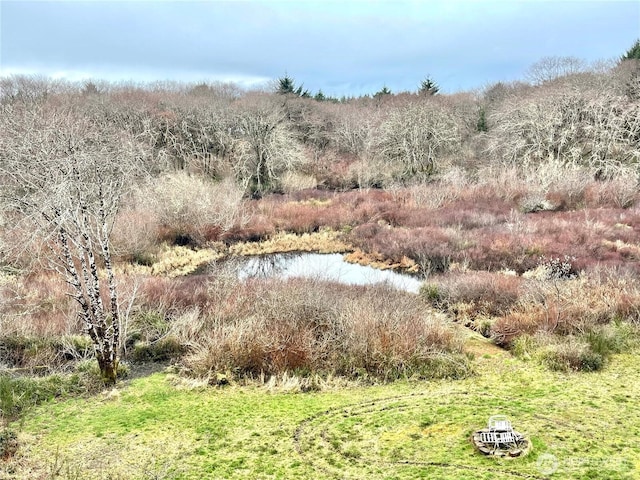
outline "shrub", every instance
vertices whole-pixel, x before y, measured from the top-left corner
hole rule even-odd
[[[541,363],[550,369],[556,371],[595,371],[601,369],[604,364],[605,358],[600,354],[590,349],[589,344],[572,339],[566,339],[558,343],[553,343],[543,347],[537,352],[536,356]]]
[[[153,341],[157,340],[165,335],[169,331],[170,325],[163,308],[156,310],[146,310],[134,316],[131,322],[130,329],[131,334],[140,337]]]
[[[217,240],[220,234],[238,223],[242,223],[242,200],[243,192],[229,179],[217,182],[183,172],[177,172],[161,176],[139,190],[134,201],[140,210],[145,213],[145,221],[152,217],[157,223],[160,240],[167,240],[177,244],[200,244],[206,241]],[[144,244],[140,248],[132,250],[131,255],[145,253],[148,246]],[[127,224],[123,220],[122,229]],[[129,213],[129,218],[135,214]]]
[[[405,191],[411,200],[413,206],[430,210],[435,210],[459,198],[461,188],[468,185],[464,177],[464,172],[457,170],[449,170],[446,174],[452,174],[448,177],[440,177],[438,183],[422,183],[408,187]],[[454,183],[457,174],[458,183]]]
[[[584,205],[585,195],[588,187],[594,180],[594,169],[571,163],[564,162],[560,159],[548,159],[534,166],[523,169],[523,180],[530,188],[530,196],[535,195],[542,199],[544,210],[568,210],[577,209]]]
[[[591,331],[598,332],[600,326],[621,320],[625,323],[633,324],[636,320],[640,298],[637,281],[627,274],[602,273],[598,276],[564,279],[556,277],[549,278],[548,271],[544,269],[539,277],[530,279],[523,283],[523,289],[519,301],[504,315],[499,318],[492,327],[492,334],[499,343],[508,344],[522,333],[534,334],[539,331],[567,335],[579,335]],[[620,335],[624,337],[627,333],[623,328]]]
[[[629,324],[615,323],[614,324],[598,325],[594,327],[582,335],[582,339],[589,345],[592,351],[603,356],[623,352],[629,349],[633,345],[637,343],[638,330]]]
[[[129,259],[136,263],[147,265],[153,264],[155,248],[159,240],[160,229],[159,229],[157,212],[142,202],[152,201],[146,197],[148,187],[143,189],[136,198],[129,200],[130,205],[122,209],[115,219],[112,236],[113,253],[122,258]]]
[[[434,354],[425,359],[417,359],[418,363],[415,367],[415,372],[412,376],[415,378],[430,379],[461,379],[469,376],[473,371],[468,358],[465,354],[459,353],[444,353],[440,354]],[[405,377],[411,372],[399,371],[397,377]]]
[[[52,369],[63,364],[65,359],[62,353],[62,349],[58,339],[49,337],[21,336],[8,336],[0,339],[0,361],[13,367],[41,373]]]
[[[99,391],[104,388],[106,383],[101,373],[99,366],[95,360],[84,360],[77,363],[75,367],[75,375],[70,377],[66,381],[75,383],[79,391],[88,392],[90,393]],[[116,370],[116,375],[118,379],[126,378],[130,372],[129,366],[123,362],[118,362]]]
[[[398,168],[397,178],[408,178],[418,175],[429,176],[439,168],[439,163],[446,156],[456,152],[460,148],[461,138],[458,126],[454,118],[448,110],[430,101],[420,101],[393,110],[382,124],[380,128],[379,141],[375,148],[381,158],[389,162],[390,168]]]
[[[157,304],[155,309],[145,309],[134,315],[130,323],[125,341],[125,349],[127,356],[136,362],[160,362],[179,359],[188,349],[189,339],[176,334],[176,318],[181,318],[179,305],[167,305]],[[193,320],[197,323],[197,317],[189,316]],[[173,282],[183,282],[184,280],[177,279]],[[183,298],[182,302],[189,301]]]
[[[549,326],[549,314],[538,308],[535,309],[531,308],[524,311],[524,309],[515,309],[505,315],[498,318],[491,326],[490,335],[497,344],[504,347],[511,347],[516,339],[523,335],[533,335],[540,330],[545,331],[554,331]]]
[[[618,208],[628,208],[634,205],[638,196],[638,173],[633,169],[623,169],[613,178],[591,183],[587,188],[585,192],[585,200],[587,205],[593,208],[601,207]]]
[[[283,175],[281,180],[282,190],[286,193],[293,193],[302,190],[307,190],[315,188],[318,184],[318,180],[313,176],[295,172],[289,171]]]
[[[5,281],[0,281],[0,312],[3,316],[2,331],[2,337],[53,337],[66,334],[69,330],[74,331],[79,326],[73,301],[69,295],[63,278],[51,272],[38,270],[18,276],[13,276]]]
[[[309,280],[249,282],[235,294],[245,298],[234,307],[244,309],[236,314],[227,314],[225,319],[211,318],[208,322],[209,327],[183,359],[183,366],[194,375],[203,376],[228,372],[237,377],[281,374],[289,370],[303,376],[318,373],[327,373],[350,377],[367,377],[390,380],[400,377],[428,378],[446,376],[458,377],[469,372],[468,359],[463,355],[460,341],[451,329],[424,311],[424,304],[416,297],[382,287],[365,289]]]
[[[400,180],[404,179],[400,163],[390,163],[386,158],[374,157],[360,159],[350,164],[348,168],[347,177],[354,186],[364,190],[370,188],[377,189],[390,188]]]
[[[171,360],[175,360],[181,357],[187,350],[187,346],[181,343],[181,340],[172,335],[168,335],[153,342],[136,342],[133,347],[132,356],[132,360],[139,362],[161,362]]]
[[[599,351],[594,350],[590,344],[579,337],[573,336],[561,336],[539,333],[535,335],[522,335],[513,342],[511,351],[517,356],[524,359],[534,359],[551,370],[564,372],[575,371],[595,371],[602,368],[609,352]]]
[[[435,306],[455,314],[455,305],[462,303],[467,305],[466,313],[474,317],[486,315],[495,316],[506,314],[514,304],[518,301],[523,281],[520,277],[513,275],[497,272],[470,271],[466,272],[455,271],[433,278],[422,287],[421,294]]]
[[[53,398],[68,394],[76,394],[86,392],[85,388],[77,375],[52,375],[44,377],[32,377],[20,376],[14,377],[2,374],[0,378],[0,409],[1,417],[5,420],[14,419],[30,407]],[[99,373],[96,360],[91,362]]]
[[[56,337],[50,337],[20,336],[13,335],[0,338],[0,363],[25,373],[42,375],[58,371],[69,370],[75,361],[94,357],[94,348],[91,339],[86,335],[67,335]]]
[[[539,279],[541,274],[543,279],[550,280],[570,280],[578,277],[578,273],[573,264],[576,258],[565,255],[564,258],[549,258],[541,257],[539,262],[538,271]]]
[[[369,223],[355,228],[349,236],[350,241],[356,246],[367,252],[380,254],[385,258],[398,263],[402,262],[403,257],[407,257],[419,264],[423,272],[443,272],[447,270],[456,253],[454,243],[455,232],[436,227],[428,227],[411,229],[399,228],[389,228],[384,225]]]
[[[444,295],[441,291],[438,284],[432,283],[424,283],[420,288],[420,295],[424,297],[430,303],[437,307],[444,306],[442,302]]]
[[[511,348],[511,352],[516,356],[523,359],[530,359],[535,353],[535,351],[540,347],[534,336],[527,334],[522,334],[515,339],[512,344]]]
[[[512,334],[509,341],[511,350],[516,356],[527,359],[534,358],[550,369],[560,371],[592,371],[599,370],[611,354],[626,351],[638,342],[637,329],[633,324],[616,322],[605,324],[593,324],[588,320],[576,326],[570,330],[557,329],[555,333],[548,329],[548,325],[519,314],[512,314],[508,317],[521,319],[521,324],[517,327],[520,332]],[[499,330],[506,331],[504,323]]]

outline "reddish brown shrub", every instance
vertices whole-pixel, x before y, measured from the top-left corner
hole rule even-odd
[[[423,293],[437,306],[456,313],[456,304],[465,304],[464,312],[472,317],[483,315],[497,316],[507,314],[520,297],[523,279],[518,276],[494,272],[472,271],[464,272],[454,271],[439,276],[433,277],[423,289]]]
[[[76,305],[68,293],[67,285],[57,273],[51,272],[35,272],[23,277],[16,277],[0,284],[0,311],[3,315],[2,330],[2,335],[43,336],[53,336],[79,332],[80,328],[76,313]]]
[[[467,373],[468,363],[459,355],[461,345],[452,330],[429,314],[418,297],[381,287],[367,289],[303,280],[251,282],[239,288],[252,308],[243,315],[234,315],[224,320],[212,320],[212,327],[202,335],[192,353],[184,359],[185,366],[200,376],[211,372],[231,372],[238,375],[276,374],[289,370],[301,372],[330,372],[351,377],[364,374],[387,380],[411,374],[421,377],[444,376],[459,376]]]
[[[636,176],[634,172],[629,172],[628,176],[620,176],[610,180],[594,182],[590,183],[585,191],[585,203],[590,208],[596,208],[600,207],[611,208],[627,208],[633,206],[636,202],[638,198],[638,186]]]
[[[524,290],[519,300],[508,313],[501,317],[492,325],[491,333],[498,343],[508,345],[516,338],[524,334],[532,335],[537,333],[552,334],[564,336],[583,334],[591,331],[598,326],[616,321],[623,321],[637,324],[640,317],[640,285],[634,275],[625,274],[620,277],[613,277],[610,269],[607,274],[599,278],[594,276],[590,279],[582,278],[570,280],[531,280],[524,284]]]

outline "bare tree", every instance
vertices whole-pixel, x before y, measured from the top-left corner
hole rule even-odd
[[[378,125],[381,112],[370,106],[355,102],[335,106],[337,118],[334,139],[335,144],[339,152],[348,154],[358,157],[363,157],[371,147],[375,133],[375,127]]]
[[[227,132],[229,128],[230,116],[222,107],[212,102],[203,103],[189,102],[187,98],[183,98],[179,104],[173,105],[171,111],[164,112],[160,124],[157,146],[163,148],[168,155],[173,159],[173,167],[179,170],[198,171],[210,177],[219,177],[224,164],[223,160],[227,160],[231,143],[231,139]]]
[[[237,177],[245,187],[252,193],[260,193],[277,190],[281,176],[285,172],[294,170],[305,162],[303,152],[288,124],[283,108],[268,97],[258,96],[247,98],[245,103],[238,106],[233,133],[234,142],[232,158],[233,168]]]
[[[601,175],[610,176],[621,166],[637,165],[640,160],[640,105],[622,96],[596,90],[553,87],[546,87],[525,97],[511,97],[491,114],[490,121],[494,126],[489,135],[489,152],[507,162],[522,165],[550,160],[560,160],[590,167]]]
[[[393,110],[380,127],[380,139],[376,148],[379,155],[388,162],[401,168],[401,176],[405,178],[417,175],[429,175],[435,172],[438,166],[438,162],[446,155],[455,152],[460,148],[461,138],[459,127],[455,119],[446,108],[427,100],[414,103]]]
[[[632,101],[636,102],[640,100],[640,59],[628,59],[620,62],[610,71],[611,77],[615,79],[617,85],[622,93],[628,97]]]
[[[116,381],[120,327],[120,317],[117,285],[111,257],[110,234],[121,195],[130,180],[136,161],[142,154],[128,136],[103,124],[98,124],[68,105],[62,107],[45,104],[34,106],[2,106],[0,113],[0,173],[2,208],[23,247],[34,241],[45,244],[46,262],[64,277],[69,287],[69,294],[77,303],[79,316],[94,345],[96,357],[105,383],[112,384]]]
[[[550,56],[552,57],[544,57],[530,66],[526,73],[526,77],[534,84],[542,84],[557,79],[557,78],[580,73],[585,71],[586,67],[586,63],[581,59],[574,57]]]
[[[0,78],[0,103],[34,103],[46,101],[47,97],[53,94],[71,91],[74,88],[72,84],[59,80],[54,80],[41,75],[14,75]]]

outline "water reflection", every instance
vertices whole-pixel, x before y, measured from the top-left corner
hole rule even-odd
[[[236,259],[233,262],[239,278],[243,280],[250,278],[279,278],[283,279],[295,277],[334,281],[349,285],[368,285],[386,283],[398,289],[414,293],[418,293],[421,283],[417,278],[387,270],[383,271],[368,267],[344,262],[342,254],[295,253],[297,254],[276,254]]]

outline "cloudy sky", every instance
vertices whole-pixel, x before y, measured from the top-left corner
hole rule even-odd
[[[78,80],[91,78],[118,81],[126,80],[233,81],[247,87],[258,86],[287,73],[314,93],[320,89],[330,95],[356,95],[375,92],[385,85],[393,91],[416,90],[421,80],[430,75],[447,92],[483,87],[492,82],[521,79],[529,65],[546,56],[574,56],[590,61],[620,57],[640,35],[640,1],[437,0],[393,1],[218,0],[186,1],[60,1],[0,0],[0,75],[28,73]]]

